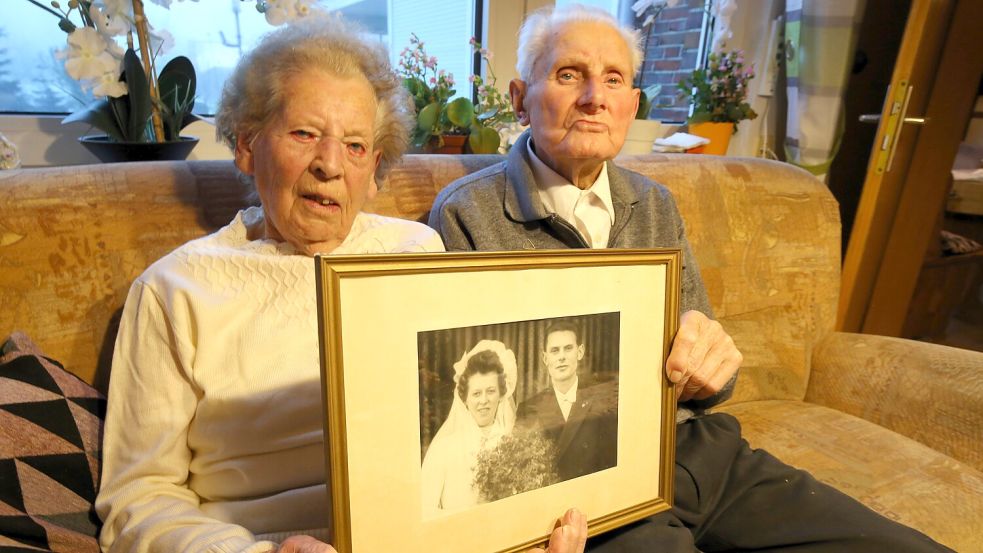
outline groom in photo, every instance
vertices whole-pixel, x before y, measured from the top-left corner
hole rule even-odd
[[[561,480],[567,480],[615,466],[617,462],[617,381],[599,381],[578,371],[585,354],[585,347],[576,326],[570,321],[556,321],[547,328],[542,355],[543,362],[549,373],[550,387],[520,403],[516,416],[516,427],[521,430],[538,432],[551,441],[556,448],[554,466]]]

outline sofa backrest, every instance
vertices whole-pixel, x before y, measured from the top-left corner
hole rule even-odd
[[[0,171],[0,337],[21,329],[66,368],[105,391],[120,309],[132,280],[156,259],[183,243],[225,225],[245,203],[246,191],[230,161],[186,161],[112,164]],[[839,223],[837,205],[824,185],[803,171],[776,162],[704,156],[654,155],[626,157],[619,162],[664,184],[675,194],[717,316],[745,354],[745,364],[734,401],[769,398],[802,399],[805,391],[812,345],[833,327],[839,279]],[[396,168],[367,210],[424,222],[436,193],[454,179],[501,160],[498,156],[410,155]]]

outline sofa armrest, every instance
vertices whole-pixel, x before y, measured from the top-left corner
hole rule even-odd
[[[805,399],[863,418],[923,443],[936,450],[983,470],[983,370],[983,353],[916,341],[881,336],[834,332],[819,343],[813,353],[811,374]]]

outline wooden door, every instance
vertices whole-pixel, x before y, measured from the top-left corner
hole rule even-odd
[[[983,53],[978,46],[977,26],[983,11],[983,3],[976,0],[913,0],[903,38],[882,113],[843,266],[843,282],[838,313],[839,330],[900,336],[921,266],[943,204],[953,159],[972,109]]]

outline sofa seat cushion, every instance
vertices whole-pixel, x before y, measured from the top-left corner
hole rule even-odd
[[[801,401],[769,400],[731,404],[719,409],[733,415],[741,422],[744,435],[752,447],[766,450],[790,465],[806,470],[818,479],[857,499],[888,518],[917,529],[956,551],[983,551],[983,473],[915,441],[863,419],[821,406]]]
[[[68,552],[98,552],[97,538],[99,522],[93,507],[99,477],[102,428],[106,401],[96,390],[43,355],[25,335],[16,333],[0,346],[0,550],[20,550]]]

